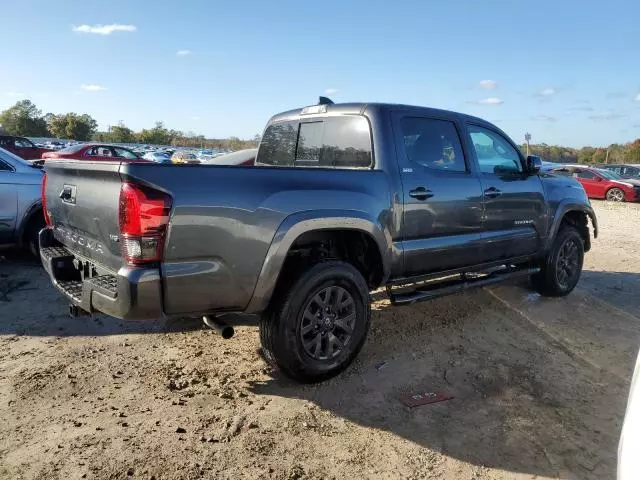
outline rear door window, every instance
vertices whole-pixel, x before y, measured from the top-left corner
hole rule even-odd
[[[407,158],[412,162],[434,170],[441,170],[451,172],[465,172],[467,169],[458,133],[455,125],[452,121],[428,118],[412,117],[406,117],[401,120],[401,127]]]

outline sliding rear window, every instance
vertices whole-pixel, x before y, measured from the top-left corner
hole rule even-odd
[[[304,121],[281,122],[271,125],[265,130],[258,154],[256,163],[264,165],[331,168],[370,168],[372,164],[372,154],[370,128],[367,120],[361,116],[340,116]]]

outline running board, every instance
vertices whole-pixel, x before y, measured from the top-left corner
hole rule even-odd
[[[392,305],[396,306],[407,305],[440,297],[461,292],[469,289],[481,287],[502,282],[516,278],[530,275],[540,272],[540,267],[526,267],[528,268],[510,269],[506,269],[490,273],[480,277],[471,279],[468,274],[461,273],[458,278],[431,282],[423,286],[418,287],[408,292],[400,293],[394,293],[394,289],[387,285],[386,290]]]

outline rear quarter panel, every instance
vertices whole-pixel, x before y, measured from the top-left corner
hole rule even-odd
[[[122,166],[123,177],[143,179],[145,183],[165,191],[173,197],[173,205],[162,270],[164,285],[164,310],[167,315],[226,310],[244,310],[252,296],[268,251],[279,228],[288,217],[303,212],[321,211],[324,216],[336,211],[336,216],[343,216],[345,211],[353,211],[355,216],[366,219],[382,231],[387,224],[391,201],[387,176],[381,171],[258,167],[190,166],[153,165],[149,166],[135,164]]]

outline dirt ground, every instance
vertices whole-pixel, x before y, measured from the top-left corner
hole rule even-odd
[[[53,289],[39,265],[7,254],[0,267],[0,479],[190,479],[194,478],[317,479],[369,478],[444,479],[614,478],[618,437],[623,418],[631,371],[640,341],[640,205],[594,203],[602,230],[586,260],[585,270],[578,289],[565,299],[543,299],[522,286],[498,286],[402,308],[392,308],[382,296],[375,296],[372,326],[366,345],[354,365],[338,378],[316,386],[299,386],[267,369],[259,355],[258,328],[237,316],[236,337],[225,341],[196,321],[121,322],[105,317],[69,319],[65,300]],[[456,397],[450,401],[409,409],[399,402],[401,394],[440,390]]]

